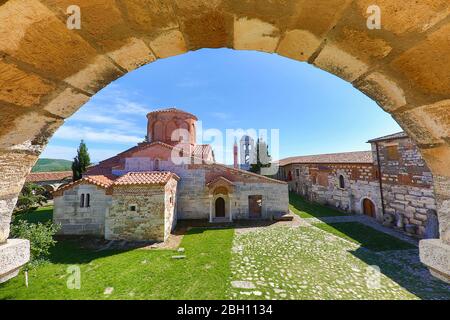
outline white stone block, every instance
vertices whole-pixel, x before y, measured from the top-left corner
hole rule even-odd
[[[8,239],[6,243],[0,245],[0,283],[4,282],[16,276],[19,272],[20,268],[28,262],[30,258],[30,244],[28,240],[18,239]]]

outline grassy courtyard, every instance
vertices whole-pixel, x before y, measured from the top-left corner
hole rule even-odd
[[[343,216],[348,215],[335,209],[306,201],[298,195],[290,191],[289,196],[289,203],[290,201],[289,209],[294,213],[298,215],[302,218],[315,218],[328,217]]]
[[[23,274],[0,286],[0,299],[450,299],[450,286],[429,276],[425,268],[418,259],[418,250],[410,245],[366,226],[352,223],[326,225],[321,223],[313,226],[276,226],[238,229],[191,229],[183,238],[180,247],[184,248],[185,259],[172,259],[180,253],[175,250],[159,250],[137,249],[125,251],[89,249],[81,246],[81,242],[73,240],[59,241],[51,253],[50,261],[29,271],[29,288],[25,287]],[[18,218],[36,222],[51,219],[51,207],[24,214]],[[69,289],[66,284],[70,278],[69,266],[79,266],[81,273],[81,289]],[[315,207],[304,207],[305,215],[315,216]],[[372,265],[379,267],[382,272],[373,279]],[[329,208],[322,208],[326,213]]]

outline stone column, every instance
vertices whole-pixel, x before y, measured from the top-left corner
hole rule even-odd
[[[212,223],[213,221],[212,209],[213,201],[213,195],[209,195],[209,200],[210,204],[209,209],[209,222]]]
[[[437,210],[439,223],[440,239],[428,239],[420,241],[420,259],[429,269],[434,276],[449,283],[450,283],[450,177],[434,175],[434,188],[437,205]]]
[[[0,150],[0,171],[2,174],[0,181],[0,283],[5,281],[15,276],[23,265],[29,261],[29,253],[30,245],[28,240],[14,239],[8,239],[10,231],[10,225],[12,213],[17,201],[18,196],[27,175],[36,159],[38,155],[29,152],[17,150]]]

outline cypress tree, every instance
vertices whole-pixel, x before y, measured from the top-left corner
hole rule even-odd
[[[77,151],[77,155],[72,163],[73,181],[76,181],[82,178],[82,175],[87,169],[90,164],[90,158],[87,147],[83,140],[81,140],[79,147]]]

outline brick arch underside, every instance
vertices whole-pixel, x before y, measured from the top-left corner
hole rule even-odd
[[[0,243],[8,237],[11,213],[25,178],[49,139],[58,127],[103,87],[130,71],[156,60],[203,48],[233,48],[239,50],[254,50],[277,54],[313,65],[338,76],[372,98],[399,123],[406,132],[415,140],[434,175],[442,241],[450,243],[449,217],[450,213],[450,54],[450,4],[447,0],[406,1],[377,0],[382,16],[382,30],[369,30],[366,25],[368,7],[372,4],[372,0],[179,0],[166,1],[145,0],[12,0],[0,2],[0,173]],[[81,9],[81,30],[69,30],[66,26],[67,6],[77,4]]]

